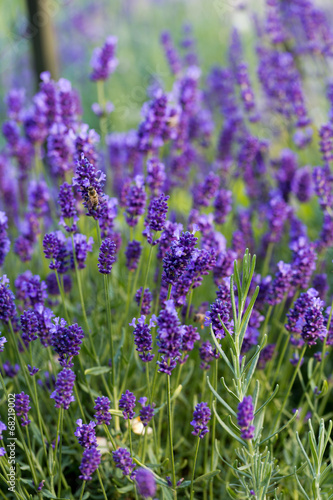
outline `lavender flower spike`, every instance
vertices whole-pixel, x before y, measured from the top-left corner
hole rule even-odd
[[[132,393],[128,390],[126,390],[126,391],[121,397],[119,401],[119,409],[124,411],[123,412],[124,419],[132,419],[136,413],[132,410],[134,410],[136,399],[133,393]]]
[[[254,410],[251,396],[245,396],[243,401],[239,403],[238,408],[238,412],[237,416],[238,424],[241,429],[241,437],[244,439],[253,439],[255,427],[251,423],[254,417]]]
[[[146,468],[141,467],[136,471],[135,475],[135,479],[137,486],[138,492],[143,498],[147,498],[154,497],[156,490],[156,483],[155,478],[153,472]]]
[[[106,238],[102,243],[100,249],[98,260],[98,269],[100,273],[105,274],[110,274],[112,269],[112,265],[116,262],[116,245],[110,238]]]
[[[110,413],[109,414],[110,405],[110,401],[108,397],[104,396],[100,397],[98,397],[95,401],[95,405],[94,409],[96,413],[95,413],[94,417],[96,420],[98,425],[104,424],[109,425],[111,421],[112,417]]]
[[[30,401],[28,395],[23,392],[20,392],[22,393],[16,395],[15,400],[15,411],[17,416],[21,416],[21,425],[24,426],[28,425],[31,421],[28,417],[28,412],[31,408],[29,405]]]
[[[65,409],[69,408],[71,402],[75,401],[73,394],[73,390],[75,378],[75,373],[70,369],[64,368],[58,375],[57,380],[55,384],[55,391],[51,394],[50,398],[55,399],[55,407],[59,408],[62,407]]]
[[[208,426],[207,425],[211,417],[211,411],[209,408],[207,403],[203,402],[197,404],[194,411],[193,415],[193,419],[190,424],[195,428],[192,432],[193,435],[198,436],[201,440],[205,435],[205,434],[209,432]]]
[[[101,461],[101,454],[96,445],[85,449],[83,453],[82,460],[81,464],[79,468],[81,472],[79,478],[85,481],[92,480],[92,475],[97,469]]]

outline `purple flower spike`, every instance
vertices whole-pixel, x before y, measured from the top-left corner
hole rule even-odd
[[[241,429],[241,437],[244,439],[253,439],[254,435],[254,431],[255,429],[253,425],[250,425],[253,420],[254,416],[254,410],[251,396],[245,396],[243,401],[239,403],[238,408],[238,412],[237,416],[238,424]]]
[[[133,418],[135,414],[134,410],[136,399],[133,393],[132,393],[128,390],[126,390],[126,391],[121,397],[119,401],[119,409],[123,411],[123,415],[125,420],[127,419],[131,419]]]
[[[145,221],[146,228],[143,233],[147,238],[148,243],[153,244],[153,236],[152,232],[156,232],[163,231],[165,224],[168,207],[167,201],[170,197],[163,194],[162,193],[159,198],[153,198],[148,206],[148,210],[147,217]]]
[[[100,397],[98,397],[95,401],[95,405],[94,409],[96,413],[95,413],[94,417],[96,420],[98,425],[105,424],[105,425],[109,425],[111,421],[112,417],[109,411],[110,407],[110,401],[108,397],[104,396]]]
[[[209,430],[207,425],[211,417],[211,411],[209,408],[207,403],[203,402],[197,404],[194,411],[193,415],[193,419],[190,424],[195,428],[192,432],[193,435],[198,436],[202,439]]]
[[[76,232],[76,223],[78,220],[77,212],[75,207],[76,203],[73,192],[72,186],[65,182],[65,183],[61,185],[59,189],[58,200],[61,212],[60,222],[59,223],[64,227],[67,232]],[[72,223],[70,228],[65,221],[65,219],[69,222],[71,219]]]
[[[137,326],[135,318],[130,325],[134,327],[133,336],[134,334],[134,341],[136,345],[136,349],[139,353],[139,356],[143,362],[149,362],[154,358],[154,354],[151,354],[152,348],[152,339],[151,328],[155,326],[156,316],[155,318],[154,314],[149,323],[149,325],[145,324],[145,317],[143,314],[137,321]]]
[[[141,175],[137,175],[134,180],[134,184],[131,185],[126,195],[126,199],[125,203],[126,205],[125,214],[127,223],[130,227],[134,227],[137,225],[139,216],[143,215],[145,210],[146,202],[146,195],[144,185],[144,179]]]
[[[92,475],[97,469],[101,461],[101,454],[99,450],[98,450],[96,446],[94,446],[85,449],[83,453],[82,460],[81,464],[79,468],[81,472],[79,478],[85,481],[88,481],[92,480]]]
[[[145,397],[141,397],[138,402],[142,405],[142,407],[139,413],[142,424],[146,427],[148,424],[152,419],[154,415],[154,411],[155,403],[152,403],[152,405],[146,405],[147,398]]]
[[[87,159],[82,152],[80,159],[76,163],[75,177],[73,179],[73,185],[78,185],[78,188],[84,201],[83,204],[87,210],[87,215],[92,217],[96,220],[101,217],[105,200],[104,199],[103,187],[105,182],[106,177],[104,173],[96,170],[92,163]]]
[[[169,300],[165,302],[165,308],[160,313],[157,319],[157,335],[159,351],[162,355],[161,359],[158,363],[160,372],[164,372],[171,376],[171,372],[175,367],[181,356],[182,338],[184,332],[184,328],[181,324],[177,314],[173,300]]]
[[[5,430],[7,430],[7,426],[1,421],[0,422],[0,440],[4,439],[3,438],[2,432]]]
[[[4,337],[0,337],[0,352],[3,352],[4,350],[4,345],[7,341],[8,340]]]
[[[109,36],[106,40],[103,47],[94,49],[93,55],[90,64],[93,70],[90,76],[91,80],[96,81],[105,81],[115,70],[118,64],[118,61],[115,55],[117,44],[118,39],[114,36]]]
[[[24,392],[19,393],[21,394],[16,394],[15,401],[15,411],[17,416],[21,416],[21,425],[24,426],[28,425],[28,424],[32,421],[28,419],[28,412],[31,408],[29,405],[30,402],[28,394],[27,396]]]
[[[152,295],[148,287],[144,292],[142,301],[142,305],[140,313],[146,316],[150,314],[151,309]],[[136,304],[140,305],[142,293],[142,287],[136,292],[135,298]]]
[[[90,421],[89,424],[83,424],[81,419],[76,420],[77,428],[74,434],[77,438],[80,445],[85,448],[89,448],[97,445],[95,430],[96,423],[94,421]]]
[[[305,323],[301,333],[303,340],[307,342],[309,346],[317,345],[316,344],[319,338],[322,342],[325,337],[327,333],[327,329],[324,325],[324,318],[322,313],[323,309],[324,303],[320,298],[313,298],[312,303],[305,313],[304,317]]]
[[[135,476],[135,480],[137,485],[138,492],[143,498],[147,498],[154,497],[157,488],[155,478],[153,472],[148,469],[142,467],[136,470]]]
[[[64,368],[58,375],[55,385],[55,391],[51,394],[50,398],[55,399],[55,407],[59,408],[62,407],[66,410],[69,408],[71,402],[75,401],[73,394],[73,390],[75,378],[75,373],[70,369]]]
[[[130,453],[126,448],[120,448],[115,451],[112,452],[114,462],[115,462],[117,468],[121,469],[123,473],[126,477],[126,475],[132,476],[133,470],[135,468],[135,464],[132,461]]]
[[[16,307],[14,302],[15,296],[9,288],[9,281],[6,275],[3,275],[0,279],[0,318],[4,323],[8,323],[10,319],[11,321],[16,315]]]
[[[78,355],[80,351],[80,348],[84,334],[82,328],[75,324],[67,326],[67,322],[61,318],[55,318],[54,324],[50,329],[50,333],[51,337],[50,342],[55,351],[59,356],[59,364],[64,367],[69,367],[73,366],[72,357]]]
[[[39,329],[38,318],[33,310],[28,310],[23,312],[20,319],[22,331],[22,339],[26,346],[32,341],[37,339],[38,337],[37,333]]]
[[[116,245],[110,238],[106,238],[102,243],[100,249],[98,260],[98,269],[100,273],[105,274],[110,274],[112,269],[112,265],[116,262]]]
[[[141,255],[142,249],[140,242],[134,240],[130,242],[129,241],[127,248],[125,252],[126,260],[126,265],[129,270],[129,271],[133,271],[137,268],[139,260]]]

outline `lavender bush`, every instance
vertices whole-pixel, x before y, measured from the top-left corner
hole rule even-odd
[[[111,125],[113,109],[117,107],[105,99],[105,89],[125,63],[117,56],[118,39],[112,35],[91,52],[90,79],[96,87],[98,103],[90,103],[100,123],[98,132],[84,123],[79,92],[64,77],[55,82],[45,71],[37,94],[28,96],[17,86],[6,95],[6,115],[2,127],[4,145],[0,153],[0,380],[1,384],[0,429],[0,490],[4,498],[115,499],[161,498],[312,499],[333,500],[332,386],[332,314],[333,176],[333,82],[328,79],[333,57],[333,30],[327,13],[312,0],[267,0],[263,17],[246,13],[253,24],[252,47],[246,46],[238,29],[232,27],[224,64],[202,73],[195,37],[187,24],[179,45],[166,30],[159,41],[170,71],[170,84],[154,77],[135,128],[117,133]],[[15,436],[15,460],[11,453],[11,438]]]

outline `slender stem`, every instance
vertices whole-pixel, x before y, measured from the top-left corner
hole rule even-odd
[[[108,500],[104,487],[103,482],[99,471],[97,468],[97,473],[100,484],[103,494],[105,500]]]
[[[150,247],[149,253],[147,266],[144,283],[141,295],[139,310],[140,315],[141,313],[142,305],[144,296],[144,292],[146,288],[148,279],[149,271],[152,257],[153,245],[153,241]]]
[[[288,399],[290,393],[292,388],[303,358],[307,347],[307,344],[305,344],[301,352],[298,363],[295,370],[291,380],[281,407],[277,416],[275,420],[275,424],[273,430],[274,433],[277,429],[279,424],[279,420],[282,414]]]
[[[170,377],[172,377],[170,375],[166,375],[167,379],[167,399],[168,419],[169,441],[170,451],[170,455],[172,474],[172,485],[175,490],[176,487],[176,482],[175,467],[173,449],[173,445],[172,424],[171,403]],[[176,489],[174,493],[175,499],[176,497]]]
[[[272,255],[274,244],[273,242],[270,242],[267,249],[265,259],[262,270],[262,275],[264,278],[267,274],[269,267]]]
[[[284,344],[281,352],[279,358],[278,364],[275,371],[275,375],[271,387],[275,387],[276,382],[278,377],[280,373],[280,369],[283,362],[284,357],[289,344],[290,339],[288,335],[286,335],[285,343]],[[268,375],[268,380],[270,379],[270,375],[269,377],[273,364],[272,362],[270,369],[270,371]],[[278,353],[278,346],[276,346],[277,351]]]
[[[200,437],[198,435],[197,440],[195,452],[193,467],[192,472],[191,485],[190,496],[190,500],[193,500],[194,494],[194,483],[195,471],[198,453],[200,441]]]
[[[116,370],[115,363],[114,348],[113,344],[112,325],[111,311],[110,304],[108,276],[104,275],[104,282],[105,296],[107,315],[107,320],[110,338],[111,365],[111,369],[113,396],[113,404],[115,409],[118,409],[117,389],[116,385],[115,368]],[[120,429],[119,417],[115,417],[115,426],[118,433]]]
[[[59,275],[57,269],[55,269],[55,273],[59,290],[61,297],[64,310],[67,323],[69,324],[71,323],[65,301],[65,296],[63,288],[59,278]]]
[[[191,289],[188,302],[186,313],[186,317],[185,320],[187,323],[189,316],[189,314],[192,302],[193,296],[193,289]]]
[[[81,500],[83,499],[83,494],[85,489],[86,481],[83,481],[81,490],[80,499]]]
[[[117,448],[116,444],[106,424],[103,424],[103,427],[105,432],[110,440],[111,443],[114,450],[118,449]]]
[[[214,467],[215,449],[215,441],[216,421],[216,417],[215,412],[213,412],[212,423],[212,446],[211,451],[210,470],[212,471]],[[218,366],[218,359],[215,359],[214,368],[214,378],[213,382],[215,391],[217,391]],[[209,485],[210,496],[210,500],[214,500],[213,489],[213,479],[211,479]],[[215,401],[216,403],[216,398]]]
[[[63,426],[63,408],[60,408],[60,415],[61,413],[60,422],[60,431],[59,454],[58,467],[59,465],[58,478],[58,497],[61,498],[61,491],[62,471],[62,446]]]

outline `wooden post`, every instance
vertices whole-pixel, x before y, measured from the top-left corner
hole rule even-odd
[[[60,7],[57,0],[26,0],[29,20],[29,24],[28,29],[30,33],[36,77],[36,81],[38,86],[40,73],[44,71],[49,71],[54,79],[58,79],[58,63],[56,53],[56,48],[55,37],[52,20]]]

